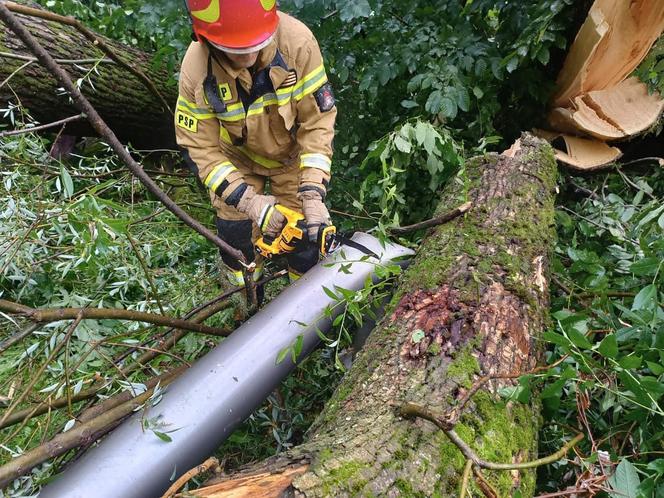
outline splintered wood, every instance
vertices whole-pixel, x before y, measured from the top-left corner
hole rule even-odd
[[[573,168],[584,170],[596,169],[610,164],[621,156],[620,150],[605,143],[609,141],[624,140],[646,131],[656,124],[664,110],[664,99],[657,93],[649,94],[647,86],[636,78],[629,77],[643,60],[664,30],[664,0],[596,0],[570,51],[557,81],[558,90],[552,101],[553,107],[549,115],[549,124],[557,133],[538,133],[549,140],[558,139],[554,144],[560,161]]]

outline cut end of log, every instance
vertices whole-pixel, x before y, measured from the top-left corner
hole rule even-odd
[[[559,133],[537,132],[551,142],[556,150],[556,158],[565,165],[577,170],[592,171],[609,165],[621,157],[621,151],[604,143],[617,140],[626,140],[654,128],[664,111],[664,100],[659,93],[649,93],[647,86],[635,77],[629,77],[643,60],[664,30],[664,3],[660,0],[596,0],[593,5],[571,48],[557,82],[558,90],[552,101],[552,108],[548,117],[549,125]]]
[[[648,53],[664,29],[664,3],[660,0],[635,0],[631,1],[619,0],[596,0],[591,9],[571,48],[563,68],[558,78],[558,91],[553,100],[554,107],[568,107],[576,97],[590,92],[612,88],[626,79],[638,66]]]
[[[283,495],[291,486],[294,480],[305,473],[309,468],[309,464],[305,464],[292,467],[276,473],[270,472],[255,474],[227,480],[217,484],[196,490],[195,497],[216,498],[277,498]]]
[[[550,125],[556,130],[567,133],[583,133],[604,141],[608,141],[624,139],[643,133],[656,124],[664,110],[664,100],[658,92],[650,94],[646,85],[633,76],[611,88],[604,90],[593,91],[575,98],[573,108],[554,108],[549,117]]]
[[[573,169],[583,171],[592,171],[608,167],[622,157],[622,152],[618,148],[610,146],[604,142],[594,139],[580,138],[575,136],[543,130],[534,130],[534,133],[538,136],[545,139],[551,143],[554,149],[556,160]]]

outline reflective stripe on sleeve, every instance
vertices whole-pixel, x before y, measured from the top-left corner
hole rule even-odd
[[[206,119],[217,118],[220,120],[233,122],[245,119],[246,115],[242,103],[228,105],[224,113],[215,114],[208,108],[202,108],[180,96],[177,102],[177,110],[188,113],[199,119]]]
[[[328,81],[324,66],[325,65],[321,65],[308,74],[299,82],[295,86],[292,95],[298,102],[307,95],[316,91]]]
[[[242,102],[237,104],[227,105],[226,112],[216,115],[220,120],[232,122],[241,120],[246,118],[246,116]]]
[[[225,162],[215,167],[207,177],[204,182],[207,187],[214,192],[216,191],[228,175],[232,172],[238,169],[229,162]]]
[[[323,154],[315,153],[310,154],[301,154],[301,168],[315,168],[330,173],[331,171],[331,159],[327,156]]]
[[[212,113],[210,109],[197,107],[197,105],[185,99],[180,95],[177,102],[177,110],[193,115],[197,119],[208,119],[215,118],[216,114]]]

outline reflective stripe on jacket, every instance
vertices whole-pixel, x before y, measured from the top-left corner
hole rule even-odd
[[[267,176],[291,167],[295,174],[299,174],[294,165],[299,164],[300,168],[314,168],[329,178],[331,165],[336,107],[322,112],[317,96],[328,81],[318,44],[310,30],[299,21],[279,12],[280,24],[273,42],[260,51],[256,66],[257,70],[252,74],[246,69],[234,69],[220,52],[212,54],[212,72],[217,79],[219,100],[223,101],[223,109],[214,110],[207,97],[204,85],[207,76],[210,53],[205,43],[192,42],[182,63],[175,123],[177,143],[186,150],[197,167],[200,178],[213,191],[231,170],[228,166],[241,165],[255,173]]]

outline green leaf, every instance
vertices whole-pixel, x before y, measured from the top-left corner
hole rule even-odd
[[[275,363],[277,365],[283,362],[287,355],[288,355],[291,348],[290,345],[289,345],[279,351]]]
[[[420,106],[419,105],[417,102],[416,102],[412,100],[407,100],[407,99],[401,101],[401,106],[404,108],[408,109],[412,109]]]
[[[420,342],[424,339],[425,335],[424,331],[420,329],[416,329],[413,333],[411,337],[413,343],[416,344]]]
[[[458,89],[457,104],[460,109],[465,112],[468,112],[470,108],[470,97],[468,91],[465,87],[459,87]]]
[[[295,359],[299,358],[303,348],[303,343],[304,337],[301,333],[296,339],[295,344],[293,347],[293,351]]]
[[[652,310],[657,304],[656,297],[657,299],[657,288],[654,284],[650,284],[642,289],[641,290],[634,299],[634,302],[632,306],[632,311],[643,310]]]
[[[153,430],[152,432],[161,440],[168,443],[172,442],[172,438],[167,434],[159,431]]]
[[[339,6],[340,14],[340,19],[344,22],[352,21],[354,19],[362,17],[369,17],[371,14],[371,7],[368,0],[347,0],[341,4],[341,1]]]
[[[601,342],[599,346],[598,350],[604,357],[614,359],[618,356],[618,347],[617,340],[615,334],[607,334]]]
[[[592,345],[583,333],[582,333],[575,327],[570,327],[566,332],[569,338],[573,343],[575,345],[580,348],[585,349],[591,349]]]
[[[660,475],[664,475],[664,458],[660,458],[655,460],[648,463],[647,468],[656,472]]]
[[[441,110],[444,116],[451,119],[455,118],[458,112],[458,107],[456,102],[448,97],[441,98]]]
[[[64,194],[66,198],[70,198],[74,193],[74,187],[72,178],[66,169],[61,164],[60,171],[60,176],[63,186],[64,190]]]
[[[340,298],[334,292],[328,288],[324,286],[323,287],[324,293],[331,299],[335,302],[339,301]]]
[[[630,267],[630,271],[638,276],[651,276],[655,275],[661,264],[661,259],[653,257],[647,257],[649,258],[644,258],[634,263]]]
[[[442,98],[442,94],[440,90],[434,90],[429,96],[425,105],[425,110],[432,114],[436,114],[440,111],[441,107]]]
[[[646,363],[648,367],[653,374],[657,376],[662,375],[664,372],[664,366],[660,364],[654,362],[646,361]]]
[[[630,355],[623,358],[619,361],[620,366],[626,370],[635,369],[640,367],[642,362],[642,358],[634,355]]]
[[[412,147],[411,143],[398,134],[394,139],[394,143],[397,149],[407,154],[410,154],[412,150]]]
[[[557,345],[567,348],[572,344],[569,339],[555,332],[548,331],[543,334],[543,338],[548,341]]]
[[[561,378],[550,384],[543,389],[540,395],[541,398],[544,399],[556,397],[560,397],[563,389],[568,379]]]
[[[511,73],[515,71],[518,66],[519,62],[519,61],[518,57],[514,56],[513,56],[506,62],[505,67],[508,73]]]
[[[608,481],[611,488],[616,493],[610,493],[611,498],[637,498],[637,489],[641,483],[636,469],[627,459],[623,459],[616,469],[615,473]]]

